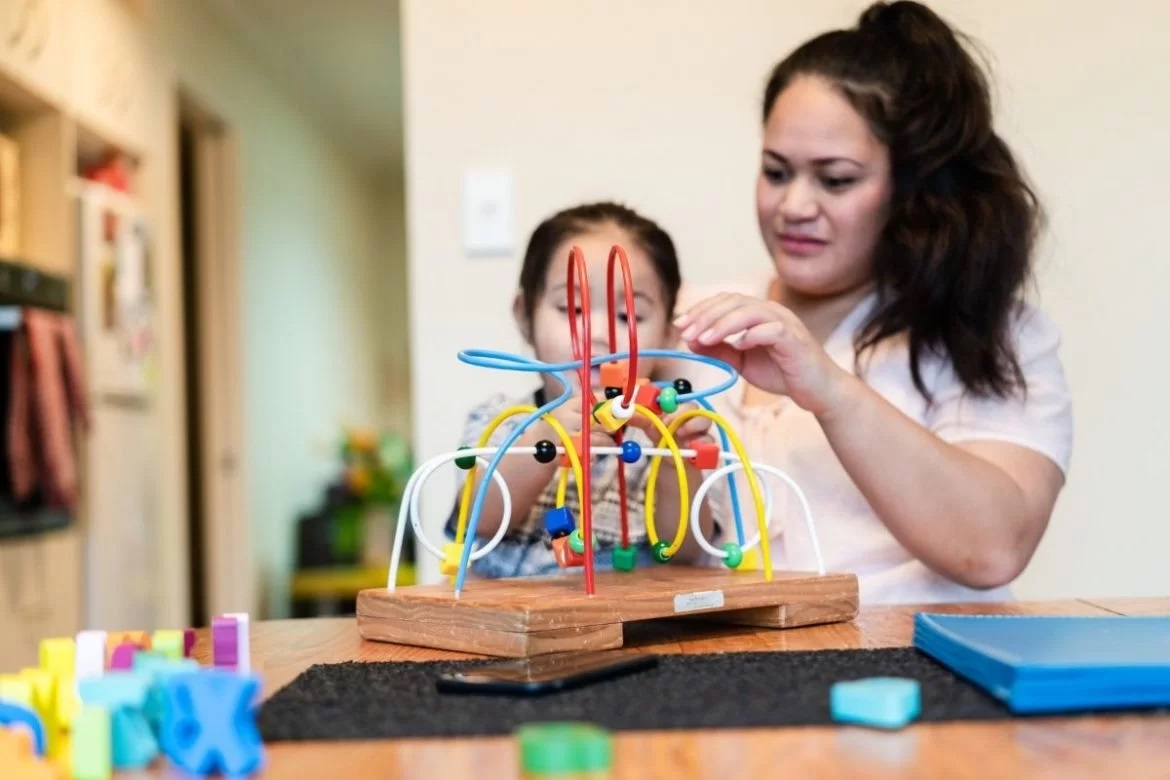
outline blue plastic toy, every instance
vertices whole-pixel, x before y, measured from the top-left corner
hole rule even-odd
[[[901,728],[918,717],[921,707],[919,681],[905,678],[882,677],[838,682],[832,686],[830,696],[831,713],[834,720],[840,722],[889,729]]]
[[[259,677],[218,669],[203,669],[197,672],[171,675],[162,682],[165,693],[165,704],[160,738],[164,752],[175,765],[189,774],[204,775],[216,772],[237,776],[250,774],[261,768],[264,758],[263,746],[255,723],[253,705],[260,688]]]
[[[12,703],[0,701],[0,727],[9,727],[14,725],[25,726],[32,734],[35,754],[40,757],[45,756],[46,742],[46,736],[43,723],[39,715],[34,711],[26,707]]]
[[[85,678],[78,683],[79,695],[83,703],[107,708],[110,714],[110,725],[112,740],[112,758],[114,767],[118,769],[134,769],[146,767],[159,753],[159,745],[147,719],[145,710],[152,677],[146,673],[135,671],[111,671],[99,677]]]

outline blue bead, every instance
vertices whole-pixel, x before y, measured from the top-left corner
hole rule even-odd
[[[554,538],[571,533],[575,527],[572,516],[567,508],[562,507],[546,510],[545,515],[545,527],[550,536]]]
[[[830,693],[832,718],[839,722],[889,729],[901,728],[920,715],[920,685],[917,680],[889,677],[876,677],[866,679],[838,682],[833,685]]]
[[[623,442],[620,458],[626,463],[630,464],[635,463],[641,458],[642,452],[640,445],[634,441],[627,440]]]

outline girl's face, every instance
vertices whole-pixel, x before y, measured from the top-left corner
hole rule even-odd
[[[872,133],[863,118],[830,83],[818,77],[802,76],[795,78],[776,99],[763,130],[762,166],[757,189],[758,224],[784,289],[809,297],[838,296],[865,286],[872,277],[872,257],[885,222],[892,186],[888,150]]]
[[[610,351],[608,339],[607,293],[607,266],[610,249],[617,243],[626,251],[633,284],[636,323],[639,350],[671,348],[675,342],[671,323],[672,313],[667,311],[663,286],[651,260],[629,234],[617,226],[608,224],[596,226],[588,232],[570,237],[555,249],[545,277],[544,289],[537,299],[530,322],[526,319],[522,299],[518,294],[513,311],[522,334],[534,350],[536,359],[552,364],[573,361],[566,283],[569,253],[575,244],[584,254],[590,289],[590,322],[593,356],[628,351],[628,313],[626,308],[623,277],[620,266],[615,263],[615,284],[616,349]],[[654,360],[640,356],[637,369],[640,376],[653,378]],[[583,321],[580,317],[581,293],[577,288],[575,304],[578,312],[578,333],[583,334]],[[558,381],[546,376],[546,388],[553,393],[562,392]],[[599,369],[593,370],[593,390],[601,395]],[[575,388],[578,384],[576,372],[570,372]]]

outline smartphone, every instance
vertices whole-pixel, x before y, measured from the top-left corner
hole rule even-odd
[[[542,655],[530,658],[489,663],[462,671],[440,675],[437,685],[440,691],[458,693],[540,694],[570,689],[652,668],[658,664],[658,656],[628,651],[605,651],[567,652]]]

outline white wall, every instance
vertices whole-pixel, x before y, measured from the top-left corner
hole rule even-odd
[[[158,3],[155,31],[158,52],[173,64],[179,81],[231,127],[238,141],[241,204],[244,385],[246,456],[252,547],[272,615],[286,612],[287,580],[293,556],[297,514],[314,506],[338,466],[333,445],[344,423],[374,424],[379,421],[378,359],[383,325],[377,314],[383,243],[381,201],[373,180],[299,108],[293,89],[266,75],[264,68],[200,2]]]
[[[701,282],[760,268],[767,261],[755,229],[752,203],[758,140],[760,93],[769,67],[800,41],[825,29],[851,24],[865,3],[856,1],[737,0],[681,10],[677,3],[600,1],[589,4],[500,0],[476,12],[452,0],[403,0],[403,35],[415,442],[420,460],[456,445],[465,409],[488,390],[527,388],[523,377],[495,375],[457,363],[456,352],[470,346],[521,350],[508,312],[523,241],[542,215],[578,200],[617,197],[661,220],[678,242],[687,278]],[[1170,407],[1162,400],[1170,375],[1154,326],[1159,293],[1170,284],[1170,269],[1155,228],[1168,212],[1163,180],[1170,171],[1170,147],[1164,140],[1170,109],[1164,97],[1170,66],[1154,33],[1170,26],[1170,8],[1154,0],[1120,0],[1103,12],[1098,4],[1063,0],[940,0],[931,5],[981,41],[994,62],[1001,105],[1000,126],[1038,184],[1052,219],[1040,275],[1040,301],[1065,331],[1064,356],[1075,396],[1077,427],[1073,473],[1043,547],[1017,589],[1025,597],[1164,594],[1170,534],[1162,488],[1170,469]],[[460,246],[460,182],[466,167],[505,165],[515,174],[518,245],[512,258],[468,260]],[[454,494],[454,480],[438,477],[423,498],[427,526],[436,537]]]

